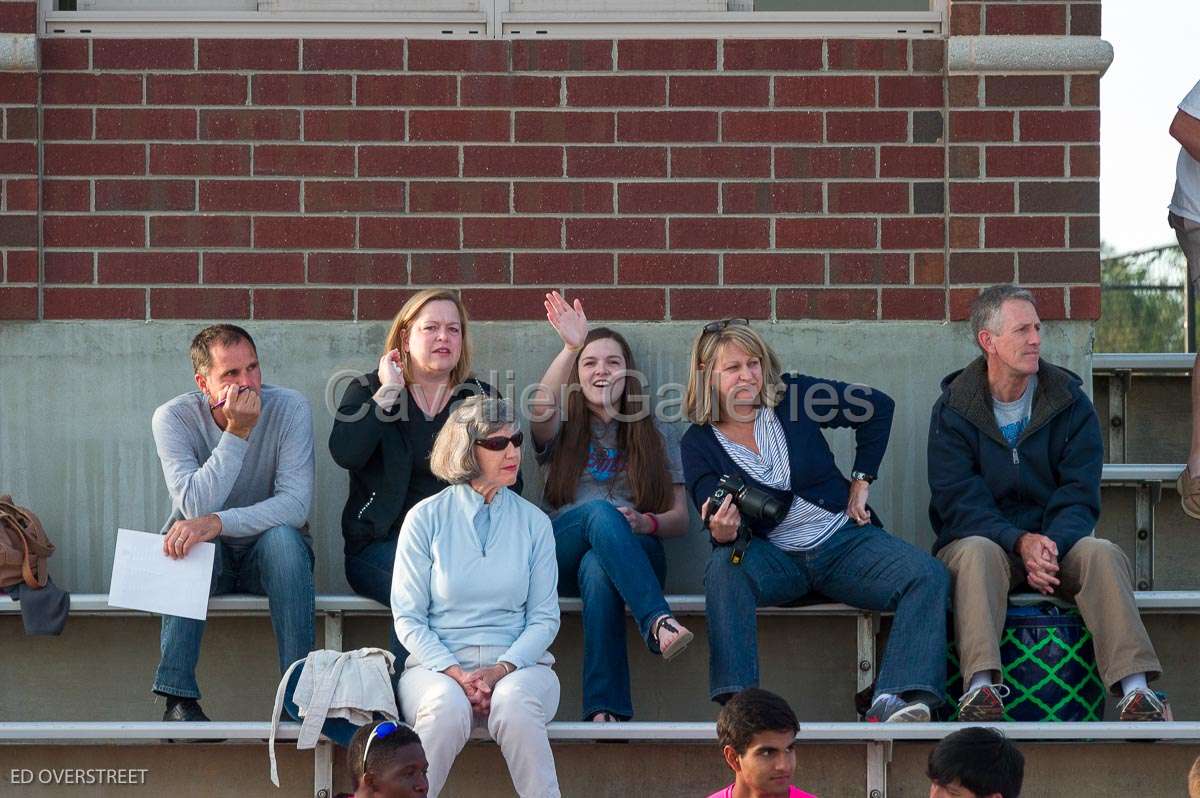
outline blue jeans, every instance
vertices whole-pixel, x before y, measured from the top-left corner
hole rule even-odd
[[[850,521],[815,549],[788,553],[762,538],[753,539],[740,566],[730,564],[730,545],[716,546],[708,563],[705,579],[707,620],[710,639],[710,696],[714,701],[759,683],[755,607],[782,605],[796,600],[815,590],[830,599],[865,609],[896,612],[877,681],[876,694],[924,691],[936,697],[943,694],[946,675],[946,617],[949,606],[950,579],[947,570],[938,560],[872,525],[859,527]]]
[[[624,516],[608,501],[593,500],[563,513],[554,520],[560,596],[582,596],[584,643],[583,694],[583,719],[604,711],[627,720],[633,715],[625,628],[625,605],[629,607],[650,650],[658,652],[652,633],[655,620],[671,613],[662,591],[666,568],[662,542],[655,537],[634,533]]]
[[[217,538],[210,592],[212,596],[240,592],[267,596],[277,645],[281,673],[297,659],[304,659],[313,648],[315,621],[313,569],[314,555],[308,544],[296,528],[280,526],[265,531],[249,548],[234,548]],[[152,689],[157,693],[198,699],[201,695],[194,675],[206,622],[174,616],[162,616],[161,657]]]
[[[376,601],[389,609],[397,538],[374,540],[358,553],[345,555],[345,575],[350,586],[356,594]],[[395,656],[396,679],[403,672],[408,653],[400,643],[396,635],[394,621],[389,624],[388,647]]]

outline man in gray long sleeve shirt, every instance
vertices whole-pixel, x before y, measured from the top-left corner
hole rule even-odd
[[[216,546],[210,595],[244,592],[268,596],[282,671],[312,650],[314,635],[313,553],[307,527],[314,486],[314,448],[311,412],[305,397],[293,390],[263,385],[254,341],[246,331],[233,325],[215,325],[202,330],[192,342],[191,354],[198,390],[175,398],[156,409],[151,426],[172,503],[172,513],[164,529],[164,556],[184,558],[197,542],[212,541]],[[168,698],[164,720],[208,721],[197,701],[200,695],[195,673],[205,622],[164,615],[161,636],[162,656],[152,690]]]

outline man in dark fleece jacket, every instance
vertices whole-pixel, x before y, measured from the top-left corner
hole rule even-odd
[[[1008,592],[1024,582],[1037,591],[1075,601],[1094,638],[1099,671],[1105,685],[1123,696],[1118,708],[1121,720],[1164,720],[1165,708],[1146,683],[1160,675],[1161,667],[1135,606],[1130,563],[1119,547],[1092,534],[1099,515],[1103,448],[1097,417],[1077,375],[1040,359],[1040,324],[1032,293],[1013,285],[996,285],[982,292],[971,308],[972,329],[983,354],[967,367],[946,377],[932,412],[928,448],[931,523],[937,537],[934,550],[952,574],[956,637],[966,690],[960,701],[960,720],[972,722],[1001,721],[1006,690],[999,682],[1000,660],[999,642],[1004,626]]]

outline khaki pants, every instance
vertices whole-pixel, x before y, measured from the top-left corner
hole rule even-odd
[[[1075,602],[1083,620],[1092,633],[1099,673],[1104,684],[1115,691],[1124,677],[1145,672],[1149,680],[1160,676],[1161,667],[1137,610],[1132,589],[1132,568],[1123,551],[1110,541],[1088,536],[1077,542],[1060,562],[1058,597]],[[936,554],[951,572],[957,645],[964,681],[983,670],[1001,671],[1000,642],[1004,627],[1008,593],[1026,581],[1026,571],[1021,561],[987,538],[974,536],[953,541]]]

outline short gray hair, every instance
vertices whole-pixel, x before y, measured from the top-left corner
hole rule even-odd
[[[1030,291],[1014,284],[997,284],[984,289],[971,304],[970,319],[974,340],[979,346],[979,333],[985,329],[994,332],[1003,305],[1006,301],[1019,300],[1028,302],[1036,307],[1036,300]]]
[[[504,399],[480,395],[476,395],[463,400],[453,409],[434,442],[430,457],[430,470],[438,479],[451,484],[467,483],[480,475],[480,469],[475,453],[475,441],[493,436],[509,427],[520,429],[512,403]]]

